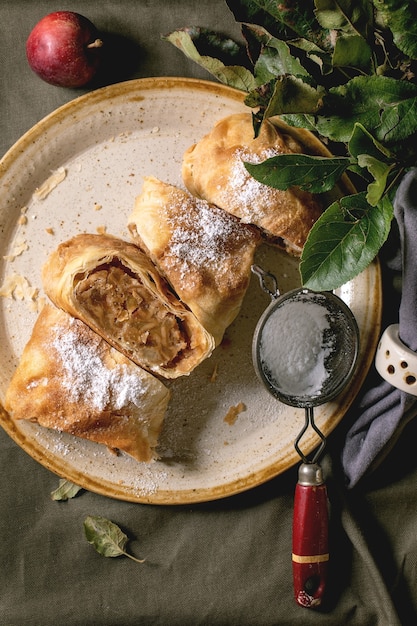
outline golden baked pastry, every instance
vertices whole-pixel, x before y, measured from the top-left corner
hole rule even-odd
[[[144,181],[142,192],[136,200],[134,209],[128,220],[128,226],[134,241],[147,253],[178,295],[215,339],[217,345],[221,340],[225,330],[238,314],[250,279],[250,270],[256,248],[260,241],[259,233],[254,228],[244,224],[226,212],[203,201],[178,188],[148,176]]]
[[[5,407],[14,419],[26,419],[37,422],[42,426],[64,432],[105,445],[110,448],[124,451],[139,461],[147,462],[156,457],[154,451],[162,425],[170,394],[162,382],[136,365],[112,347],[86,325],[59,309],[47,304],[39,315],[6,394]]]
[[[242,222],[253,224],[260,228],[269,242],[279,245],[295,256],[299,256],[311,227],[323,211],[323,207],[314,195],[297,187],[292,187],[285,191],[274,189],[259,182],[251,177],[244,166],[243,162],[258,163],[276,155],[286,153],[305,153],[307,148],[298,141],[295,131],[287,131],[266,119],[262,124],[259,134],[255,139],[251,113],[233,114],[219,121],[210,132],[184,153],[182,174],[185,185],[192,194],[218,206],[239,218]]]
[[[147,256],[135,245],[110,235],[80,234],[62,244],[51,254],[43,268],[42,276],[45,292],[56,305],[81,320],[138,365],[151,372],[170,379],[189,373],[211,353],[214,347],[214,339],[194,316],[178,299]]]

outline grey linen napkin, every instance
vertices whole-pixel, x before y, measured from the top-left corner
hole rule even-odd
[[[354,487],[361,479],[391,448],[405,425],[417,412],[417,397],[397,389],[377,375],[374,386],[364,384],[362,393],[352,408],[351,419],[358,415],[347,433],[341,456],[342,464],[349,488]],[[394,215],[397,221],[401,248],[399,256],[402,270],[402,288],[398,319],[393,319],[392,323],[398,323],[400,337],[403,343],[413,351],[417,351],[417,168],[413,168],[403,178],[397,190],[394,201]],[[371,380],[376,372],[372,370],[368,376]],[[391,303],[385,302],[384,306],[389,307]]]

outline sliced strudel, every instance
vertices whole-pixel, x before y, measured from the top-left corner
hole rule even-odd
[[[84,322],[111,344],[144,369],[167,378],[174,378],[189,373],[206,358],[210,355],[214,347],[214,339],[191,312],[182,304],[150,260],[136,245],[108,235],[81,234],[62,244],[51,254],[43,268],[43,281],[45,292],[56,305]]]
[[[276,155],[286,153],[302,153],[307,150],[297,139],[295,132],[287,132],[265,119],[258,135],[255,139],[251,113],[232,114],[219,121],[209,133],[186,151],[183,159],[182,174],[185,185],[191,193],[212,203],[238,217],[242,222],[253,224],[260,228],[268,241],[279,245],[295,256],[299,256],[311,227],[322,212],[323,208],[315,196],[296,187],[292,187],[285,191],[272,188],[256,181],[246,170],[243,162],[258,163]]]
[[[106,445],[111,449],[124,451],[139,461],[147,462],[155,458],[155,449],[169,399],[170,393],[161,381],[139,367],[111,346],[81,321],[50,305],[46,305],[39,315],[6,394],[5,407],[14,419],[27,419],[38,423],[43,426]]]
[[[244,224],[223,210],[192,196],[187,192],[152,177],[146,177],[142,191],[136,200],[134,209],[128,220],[128,226],[134,240],[147,253],[178,295],[215,339],[217,345],[221,340],[225,330],[237,316],[250,280],[250,270],[256,248],[261,240],[255,228]]]

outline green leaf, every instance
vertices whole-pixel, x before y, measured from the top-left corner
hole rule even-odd
[[[333,71],[332,58],[333,51],[331,47],[329,50],[324,50],[314,43],[303,38],[299,38],[291,40],[291,46],[305,52],[309,60],[312,61],[318,65],[322,74],[329,74]]]
[[[288,115],[282,114],[282,120],[290,126],[305,129],[314,132],[316,128],[314,116],[306,114],[286,114]]]
[[[351,280],[366,268],[376,256],[388,235],[393,215],[393,208],[390,199],[385,195],[375,208],[367,203],[365,192],[345,197],[332,204],[317,221],[311,230],[303,251],[300,265],[300,269],[303,285],[314,290],[333,290]]]
[[[405,139],[417,131],[417,85],[387,77],[386,76],[359,76],[352,79],[345,84],[331,89],[323,98],[323,105],[317,120],[317,130],[323,135],[335,141],[348,142],[351,136],[356,123],[360,123],[380,141],[388,145]]]
[[[197,49],[190,34],[189,29],[184,29],[173,32],[163,37],[163,39],[171,43],[184,53],[188,57],[209,72],[219,81],[229,86],[248,92],[256,87],[255,79],[252,73],[245,67],[236,65],[228,66],[218,59],[205,55],[201,55]]]
[[[274,89],[265,112],[265,117],[271,117],[275,115],[300,113],[315,114],[321,105],[321,100],[323,93],[323,89],[315,89],[305,82],[300,78],[293,76],[284,76],[275,81]]]
[[[125,549],[128,539],[127,535],[122,532],[119,526],[107,519],[99,516],[88,516],[84,521],[84,531],[88,542],[93,545],[96,551],[100,554],[106,557],[112,557],[125,556],[139,563],[143,563],[145,561],[136,558],[129,554]]]
[[[76,496],[77,494],[82,488],[68,480],[64,479],[60,479],[58,488],[57,488],[51,492],[51,499],[55,501],[65,501],[72,498]]]
[[[262,27],[251,24],[245,24],[246,34],[250,33],[255,40],[260,44],[261,48],[258,58],[255,64],[254,73],[257,84],[263,84],[282,75],[288,74],[298,76],[309,76],[307,71],[296,57],[291,54],[290,47],[283,41],[274,37]]]
[[[365,40],[359,35],[340,35],[336,38],[332,60],[334,67],[346,67],[366,69],[369,70],[371,66],[372,54],[371,48]]]
[[[373,24],[372,6],[368,0],[315,0],[317,20],[323,27],[333,31],[334,49],[332,59],[332,67],[358,68],[371,70],[372,51],[367,40],[370,28]]]
[[[355,123],[352,135],[348,144],[349,151],[352,156],[356,158],[361,155],[366,154],[374,157],[374,158],[387,161],[393,157],[390,151],[381,143],[360,123]]]
[[[386,27],[390,29],[392,33],[394,41],[399,50],[400,50],[413,59],[417,59],[417,6],[415,2],[404,2],[404,0],[372,0],[373,4],[377,10]]]
[[[358,160],[358,165],[363,168],[366,168],[373,177],[375,181],[368,185],[367,198],[368,203],[373,206],[377,205],[381,198],[386,188],[388,176],[392,168],[392,166],[379,160],[372,156],[364,154],[365,155],[359,155]]]
[[[417,131],[417,86],[405,82],[395,81],[397,88],[397,95],[393,93],[391,102],[384,103],[384,108],[381,114],[381,122],[380,127],[375,129],[376,137],[389,145],[398,144],[408,138]],[[400,86],[407,85],[408,94]],[[400,152],[403,147],[399,144]]]
[[[278,2],[271,0],[227,0],[227,4],[233,13],[237,21],[243,23],[251,23],[261,25],[268,29],[273,34],[283,35],[287,39],[293,39],[295,35],[316,43],[321,48],[326,47],[330,40],[330,34],[327,29],[320,27],[316,19],[312,2],[294,2],[294,0],[282,0]]]
[[[386,189],[388,177],[395,165],[392,154],[379,142],[359,123],[355,124],[353,133],[349,143],[349,152],[357,161],[359,167],[359,171],[367,170],[374,180],[368,185],[367,200],[373,207],[378,203]]]
[[[269,13],[266,6],[264,11],[263,3],[250,0],[226,0],[227,5],[233,14],[236,21],[241,23],[242,25],[249,23],[263,26],[265,28],[275,36],[286,38],[289,34],[289,31],[285,24],[278,20]]]
[[[315,0],[316,12],[315,12],[317,20],[323,28],[340,30],[350,34],[359,34],[365,38],[368,36],[368,31],[373,21],[373,17],[372,6],[369,0]]]
[[[346,157],[339,157],[327,158],[311,156],[300,154],[282,154],[270,158],[259,164],[244,163],[245,168],[258,181],[271,187],[283,190],[287,189],[291,186],[297,186],[314,193],[321,193],[331,190],[337,181],[350,164],[350,159]]]

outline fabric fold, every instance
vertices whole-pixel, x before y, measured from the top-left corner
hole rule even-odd
[[[347,433],[341,457],[348,487],[353,488],[370,469],[376,465],[392,446],[408,421],[414,417],[417,412],[417,397],[411,395],[394,387],[380,377],[373,379],[375,372],[374,367],[369,375],[361,393],[351,409],[351,414],[359,415]],[[403,178],[397,190],[394,202],[394,215],[398,226],[402,275],[402,292],[397,321],[399,325],[399,335],[404,344],[413,351],[417,351],[417,175],[417,168],[412,168]]]

